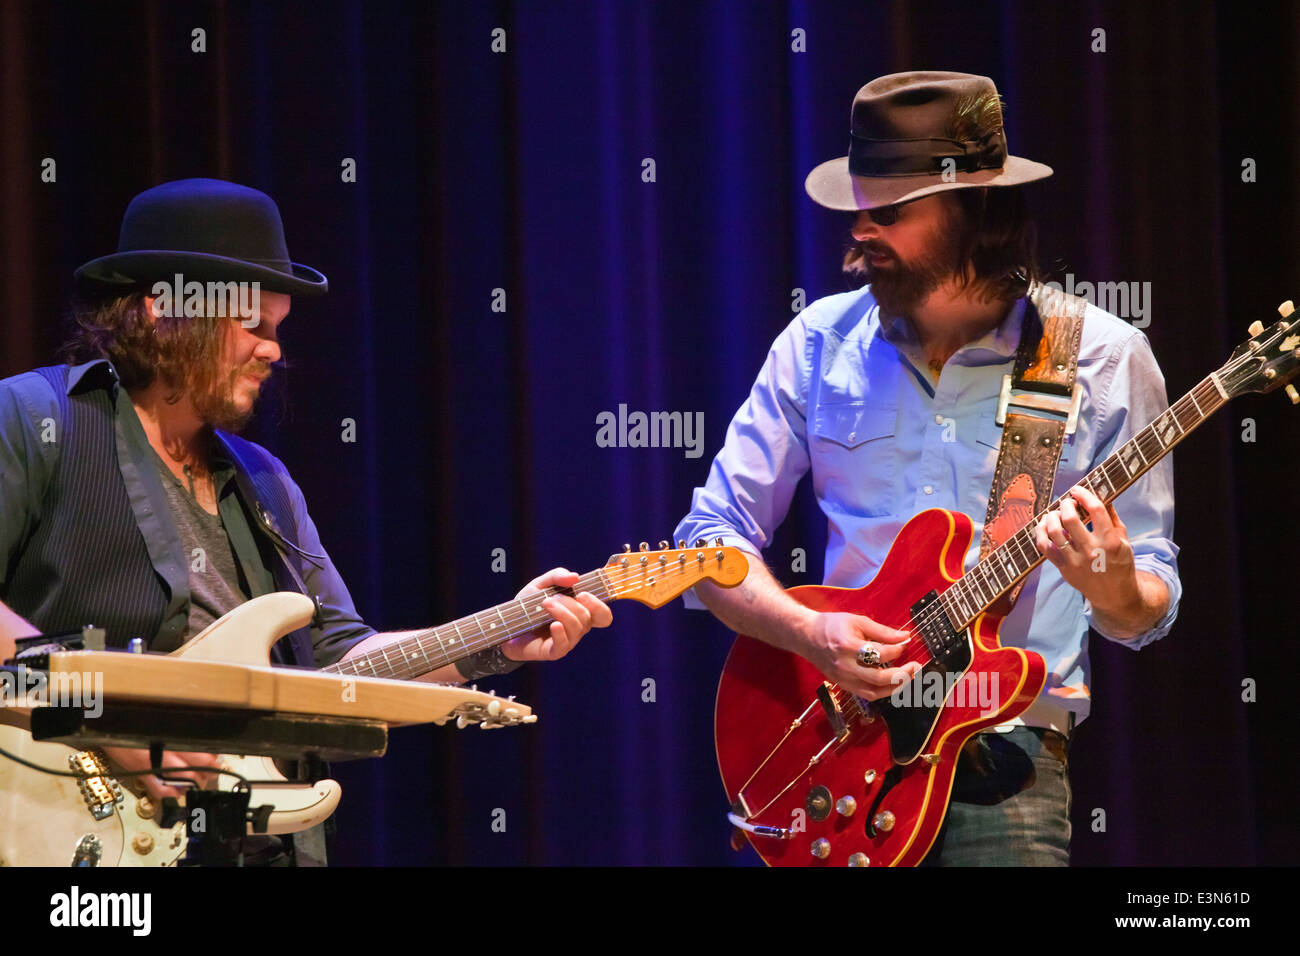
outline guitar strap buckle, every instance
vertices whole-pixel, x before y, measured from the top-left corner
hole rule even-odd
[[[1009,373],[1003,376],[1002,384],[995,418],[997,426],[1004,427],[1009,407],[1025,408],[1057,414],[1065,417],[1065,435],[1069,436],[1075,434],[1082,397],[1082,387],[1076,381],[1069,397],[1043,393],[1018,391],[1013,395],[1013,376]]]

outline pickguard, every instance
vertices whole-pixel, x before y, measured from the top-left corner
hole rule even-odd
[[[898,692],[871,705],[884,720],[889,730],[891,754],[896,764],[909,764],[921,753],[932,733],[942,711],[968,670],[972,659],[971,636],[968,629],[960,646],[947,655],[947,666],[936,661],[926,664],[910,683],[899,688]]]

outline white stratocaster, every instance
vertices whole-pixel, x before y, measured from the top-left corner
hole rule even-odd
[[[626,598],[657,608],[703,579],[731,588],[744,579],[749,564],[738,549],[704,546],[671,550],[660,549],[612,555],[606,566],[581,577],[572,589],[547,589],[403,639],[314,672],[270,668],[269,650],[281,637],[310,623],[314,602],[300,594],[283,592],[257,597],[227,614],[169,656],[79,652],[51,655],[51,672],[58,666],[76,671],[92,654],[97,672],[138,674],[146,667],[150,699],[264,710],[282,709],[287,685],[309,685],[311,712],[384,719],[388,724],[456,721],[458,725],[507,726],[536,720],[524,705],[465,688],[411,682],[417,677],[548,624],[552,619],[539,605],[550,594],[588,591],[604,601]],[[24,719],[0,706],[0,748],[43,767],[79,773],[80,777],[58,776],[32,769],[0,755],[0,866],[169,866],[185,854],[185,823],[166,829],[156,823],[157,809],[132,778],[117,779],[102,752],[33,740]],[[289,785],[270,756],[222,755],[218,765],[251,781],[273,781],[284,785],[252,787],[250,807],[272,805],[266,833],[283,834],[304,830],[330,817],[339,803],[342,788],[333,780]],[[372,714],[357,706],[356,686],[364,686],[374,709]],[[223,773],[217,781],[222,790],[233,790],[239,778]],[[353,686],[352,698],[343,704],[339,689],[342,680]],[[455,705],[437,706],[434,696],[455,693]]]

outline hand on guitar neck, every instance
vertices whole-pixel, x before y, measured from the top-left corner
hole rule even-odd
[[[539,605],[556,618],[545,630],[513,639],[502,646],[504,656],[517,661],[552,661],[564,657],[590,629],[608,627],[612,622],[612,611],[607,605],[589,592],[582,591],[572,596],[557,594],[544,599]],[[557,568],[534,579],[515,596],[518,601],[551,587],[571,588],[578,582],[580,575],[562,568]]]
[[[696,592],[705,605],[732,630],[749,635],[778,648],[800,655],[814,665],[828,680],[864,699],[877,700],[888,696],[918,673],[922,665],[912,661],[900,667],[888,666],[908,649],[908,632],[888,627],[862,615],[814,610],[792,599],[761,561],[749,554],[749,574],[740,586],[726,590],[706,581],[696,586]],[[856,658],[865,643],[877,651],[882,667],[864,667]]]
[[[606,628],[612,623],[612,610],[602,601],[586,590],[574,594],[556,593],[544,598],[537,604],[552,620],[501,644],[501,653],[510,660],[521,662],[539,662],[554,661],[566,656],[592,628]],[[340,661],[339,665],[353,665],[386,648],[394,648],[429,631],[411,630],[382,632],[370,636],[352,646]],[[517,594],[515,600],[519,601],[549,589],[570,589],[579,582],[581,575],[562,568],[556,568],[534,579]],[[422,681],[460,683],[466,679],[453,664],[447,664],[410,677]]]
[[[1156,575],[1136,569],[1126,527],[1111,502],[1104,502],[1089,489],[1076,484],[1061,501],[1059,508],[1050,510],[1040,518],[1035,529],[1035,546],[1060,572],[1063,579],[1089,600],[1093,613],[1093,626],[1113,639],[1130,640],[1150,630],[1167,612],[1169,600],[1168,588]]]

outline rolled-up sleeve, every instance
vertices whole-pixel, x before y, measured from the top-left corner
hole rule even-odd
[[[1174,506],[1172,454],[1167,454],[1115,501],[1116,512],[1127,528],[1136,569],[1153,574],[1165,583],[1169,593],[1169,605],[1165,614],[1150,630],[1132,640],[1121,640],[1108,635],[1095,624],[1091,604],[1085,600],[1085,612],[1092,627],[1102,637],[1136,650],[1166,635],[1176,619],[1182,590],[1177,564],[1178,546],[1173,542]],[[1118,345],[1118,353],[1108,387],[1103,390],[1102,422],[1094,467],[1167,410],[1168,404],[1163,377],[1145,335],[1139,332]]]
[[[810,466],[806,434],[806,405],[810,355],[807,326],[801,313],[776,340],[747,398],[730,423],[723,447],[713,461],[704,487],[695,488],[690,511],[677,527],[673,537],[688,540],[722,538],[723,544],[738,547],[757,557],[770,542],[772,534],[785,517],[797,485]],[[703,607],[692,590],[685,595],[686,606],[698,609]]]
[[[292,504],[299,547],[308,552],[324,555],[323,561],[300,558],[298,564],[309,596],[319,597],[321,608],[320,624],[311,626],[315,666],[319,668],[335,663],[344,656],[352,646],[377,632],[359,617],[349,591],[321,542],[318,531],[308,512],[305,499],[300,489],[285,472],[282,477]]]

